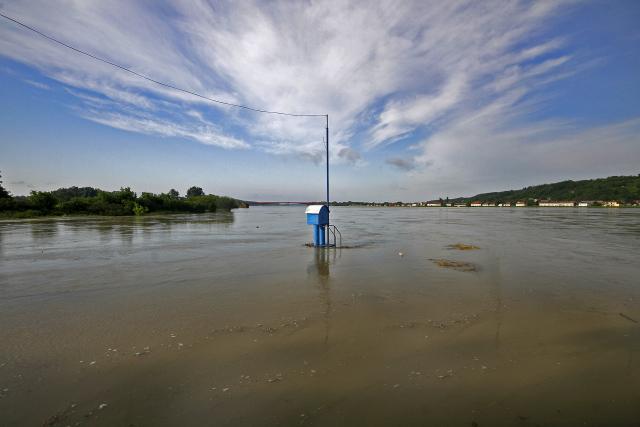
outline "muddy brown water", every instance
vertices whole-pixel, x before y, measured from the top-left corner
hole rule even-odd
[[[350,249],[320,251],[303,245],[312,237],[301,207],[259,207],[212,215],[0,221],[0,426],[322,425],[547,426],[604,425],[640,425],[640,209],[370,208],[334,208],[332,215]],[[441,267],[429,259],[443,259],[476,265],[474,272]],[[458,251],[449,246],[458,243],[477,246],[478,250]]]

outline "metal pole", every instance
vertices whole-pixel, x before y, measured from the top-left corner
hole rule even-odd
[[[330,213],[329,183],[329,116],[327,113],[326,118],[326,184],[327,204],[327,208]],[[327,237],[325,241],[328,247],[329,242],[328,235]],[[328,225],[326,230],[327,234],[328,234]]]

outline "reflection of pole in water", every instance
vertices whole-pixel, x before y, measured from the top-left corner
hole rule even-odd
[[[503,318],[502,305],[502,293],[501,278],[500,265],[500,261],[496,256],[496,267],[494,273],[494,278],[493,280],[495,288],[495,294],[496,306],[495,311],[496,321],[496,325],[495,344],[497,350],[500,346],[500,334],[502,323]]]
[[[328,344],[330,329],[330,319],[332,303],[331,304],[330,281],[330,261],[335,262],[337,250],[330,251],[329,249],[319,248],[314,250],[314,260],[307,271],[317,277],[320,290],[320,295],[323,302],[324,308],[323,316],[325,325],[325,333],[324,342],[326,346]]]

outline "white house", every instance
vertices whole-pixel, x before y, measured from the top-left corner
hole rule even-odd
[[[472,202],[471,202],[470,206],[473,207],[481,207],[483,205],[482,202],[476,201]]]
[[[540,207],[573,207],[575,206],[575,202],[571,201],[540,201],[539,204]]]
[[[620,207],[620,203],[617,201],[605,201],[603,204],[603,206],[608,207]]]
[[[515,205],[517,207],[526,207],[526,202],[522,201],[517,201]]]

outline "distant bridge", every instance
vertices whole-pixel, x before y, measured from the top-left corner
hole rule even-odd
[[[326,202],[310,201],[245,201],[248,205],[253,206],[271,206],[275,205],[276,206],[281,205],[279,206],[292,205],[306,205],[323,204]]]

